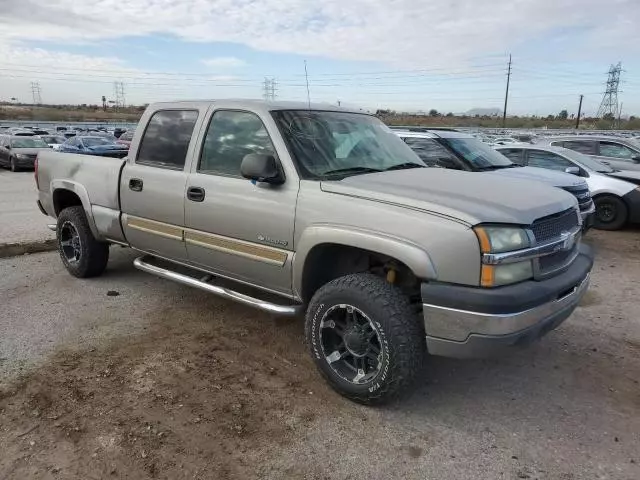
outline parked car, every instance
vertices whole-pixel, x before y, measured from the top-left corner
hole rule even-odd
[[[496,147],[497,150],[514,162],[523,165],[533,166],[571,173],[585,178],[591,192],[596,208],[594,227],[605,230],[618,230],[628,223],[640,223],[640,187],[636,184],[612,176],[615,172],[609,167],[586,155],[565,148],[539,145],[527,145],[525,146],[510,146]],[[627,175],[635,175],[639,172],[626,172]]]
[[[59,135],[39,135],[39,139],[40,138],[47,143],[50,148],[58,149],[57,148],[57,146],[64,143],[67,139],[63,136]]]
[[[9,167],[13,173],[22,168],[33,168],[35,159],[39,152],[43,150],[49,150],[48,145],[40,138],[33,136],[24,136],[2,135],[0,138],[0,166]]]
[[[35,135],[32,130],[24,128],[18,127],[9,127],[4,133],[14,136],[33,136]]]
[[[58,146],[57,150],[61,152],[75,153],[79,153],[87,155],[93,155],[111,157],[121,158],[127,155],[128,149],[112,140],[101,136],[84,136],[78,135],[66,140],[63,144]]]
[[[563,172],[550,172],[544,169],[522,166],[514,163],[481,141],[471,135],[455,132],[438,131],[417,132],[396,131],[397,135],[407,143],[421,159],[428,166],[475,172],[480,172],[486,175],[506,177],[505,181],[515,178],[530,180],[557,187],[569,192],[577,197],[585,231],[592,226],[595,209],[587,183],[582,179]]]
[[[492,143],[500,145],[511,144],[516,144],[521,143],[520,141],[514,138],[508,137],[500,137],[493,139]]]
[[[117,143],[124,145],[128,148],[130,147],[133,137],[135,130],[130,130],[121,134],[117,141]]]
[[[394,398],[420,374],[426,353],[457,357],[483,356],[509,346],[526,344],[552,330],[570,315],[587,289],[594,255],[581,241],[580,217],[575,197],[557,188],[540,186],[532,190],[529,181],[426,167],[410,148],[374,116],[326,105],[310,105],[306,103],[216,100],[151,104],[144,112],[127,160],[103,161],[92,156],[47,152],[40,154],[36,176],[40,209],[56,219],[56,234],[62,262],[74,277],[98,276],[106,269],[110,243],[129,246],[143,253],[134,262],[136,268],[280,315],[306,314],[306,340],[317,367],[334,390],[360,403],[379,403]]]
[[[625,138],[612,136],[582,135],[575,135],[573,136],[551,137],[538,141],[543,144],[567,148],[592,157],[613,168],[623,170],[633,170],[640,171],[640,141],[630,138]]]

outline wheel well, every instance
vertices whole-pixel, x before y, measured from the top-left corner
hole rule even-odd
[[[385,278],[402,289],[410,297],[419,296],[420,283],[408,266],[394,258],[375,252],[355,247],[337,244],[323,244],[315,247],[308,254],[305,262],[300,293],[304,301],[308,302],[316,291],[323,285],[335,279],[348,274],[370,272]]]
[[[82,206],[82,202],[78,195],[71,191],[62,189],[58,189],[53,192],[53,201],[54,209],[57,216],[60,212],[66,208],[74,206]]]

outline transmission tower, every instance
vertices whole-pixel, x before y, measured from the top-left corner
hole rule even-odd
[[[263,98],[268,101],[272,101],[275,100],[276,94],[276,88],[277,84],[275,78],[271,77],[272,78],[265,77],[263,84]]]
[[[114,100],[116,108],[122,108],[126,106],[125,95],[124,83],[120,81],[121,82],[114,82]]]
[[[614,122],[617,118],[619,113],[618,94],[620,79],[622,68],[621,61],[616,65],[611,65],[608,75],[608,79],[606,85],[606,90],[597,113],[597,118],[602,118],[606,117],[611,118]]]
[[[38,105],[42,104],[41,91],[40,85],[39,82],[31,82],[31,87],[33,102],[33,104]]]

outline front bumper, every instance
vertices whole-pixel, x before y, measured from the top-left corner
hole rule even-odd
[[[622,197],[628,209],[628,221],[631,223],[640,223],[640,187],[633,190]]]
[[[33,158],[20,158],[16,156],[15,158],[14,156],[16,166],[20,168],[34,168],[35,161],[35,157]]]
[[[590,209],[585,210],[580,212],[582,220],[582,230],[584,234],[593,227],[595,218],[595,205],[592,201]]]
[[[593,255],[591,249],[585,245],[581,245],[579,254],[569,268],[559,275],[542,281],[529,281],[509,286],[490,289],[426,283],[422,285],[423,311],[428,352],[434,355],[461,358],[475,358],[489,356],[512,346],[528,344],[555,328],[571,315],[588,287],[590,270],[593,264]]]

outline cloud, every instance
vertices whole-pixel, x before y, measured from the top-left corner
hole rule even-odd
[[[234,57],[212,57],[214,58],[202,59],[201,63],[208,67],[217,68],[236,68],[246,66],[246,62],[244,60]]]
[[[324,56],[338,59],[379,61],[404,66],[463,62],[471,58],[497,52],[504,53],[524,43],[539,40],[544,43],[547,34],[563,29],[575,29],[580,40],[576,45],[588,44],[591,52],[607,54],[624,50],[637,53],[640,45],[640,5],[637,0],[579,0],[558,0],[493,0],[490,6],[477,0],[432,0],[425,2],[410,0],[325,0],[318,2],[303,0],[129,0],[125,3],[118,0],[22,0],[4,5],[0,13],[0,29],[7,38],[72,42],[121,37],[125,35],[169,34],[191,41],[216,41],[240,43],[259,50]]]

